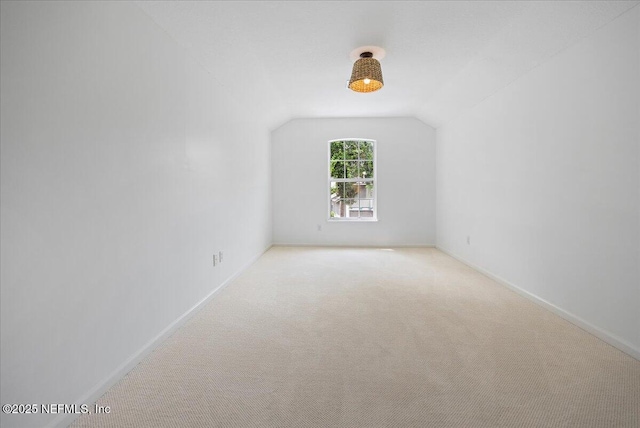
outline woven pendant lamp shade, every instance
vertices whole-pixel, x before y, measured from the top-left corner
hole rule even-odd
[[[381,68],[379,61],[373,58],[371,52],[365,52],[360,55],[362,57],[354,63],[352,74],[349,83],[349,87],[352,91],[365,93],[372,92],[381,89],[384,85]]]

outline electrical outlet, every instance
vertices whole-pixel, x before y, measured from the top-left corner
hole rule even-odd
[[[213,266],[215,267],[217,264],[217,257],[214,253],[213,258]]]
[[[317,226],[317,231],[320,231],[318,232],[322,231],[322,227],[319,223]]]
[[[467,236],[467,244],[470,245],[470,236]]]
[[[223,259],[223,252],[221,251],[219,251],[219,262],[222,263]]]

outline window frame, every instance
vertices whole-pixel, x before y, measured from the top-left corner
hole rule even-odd
[[[328,222],[378,222],[378,197],[377,184],[378,180],[377,155],[377,140],[358,137],[360,138],[341,138],[329,140],[327,143],[326,172],[328,180],[326,184],[327,192],[326,196],[327,208],[326,213]],[[331,146],[333,142],[338,142],[341,141],[348,141],[369,142],[373,144],[373,176],[370,180],[373,185],[373,217],[331,217],[331,208],[332,204],[331,197],[331,183],[337,181],[343,183],[362,181],[362,178],[335,178],[331,177]]]

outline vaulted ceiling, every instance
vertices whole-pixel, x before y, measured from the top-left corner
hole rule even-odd
[[[468,1],[372,1],[328,1],[306,2],[284,1],[200,1],[190,2],[142,1],[136,3],[210,73],[224,91],[246,107],[246,113],[262,120],[272,129],[292,118],[305,117],[371,117],[412,116],[436,127],[504,87],[546,60],[636,5],[638,1]],[[367,94],[355,93],[345,88],[353,66],[349,53],[362,45],[377,45],[387,50],[381,62],[386,86],[378,92]]]

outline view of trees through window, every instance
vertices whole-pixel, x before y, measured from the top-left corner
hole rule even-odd
[[[329,160],[330,204],[330,217],[334,219],[375,219],[375,202],[374,140],[337,140],[330,141]]]

